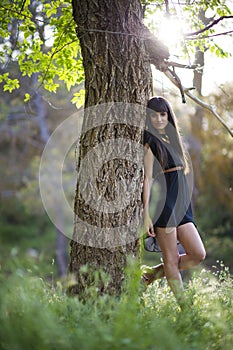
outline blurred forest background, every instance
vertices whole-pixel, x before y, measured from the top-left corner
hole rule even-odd
[[[16,269],[19,274],[24,274],[26,270],[31,270],[46,278],[65,277],[69,253],[69,240],[59,232],[49,219],[41,201],[38,178],[38,174],[41,156],[46,143],[52,133],[60,123],[78,110],[76,105],[70,101],[83,87],[82,79],[83,71],[80,67],[80,82],[68,90],[64,84],[56,88],[56,92],[44,90],[41,85],[38,90],[38,74],[33,72],[29,78],[20,72],[17,60],[11,57],[5,63],[0,65],[0,74],[11,71],[11,76],[20,81],[20,89],[3,92],[4,83],[1,83],[0,108],[0,191],[1,195],[0,220],[0,269],[6,275]],[[164,79],[163,86],[157,81],[159,72],[154,71],[154,92],[169,98],[177,114],[187,147],[191,157],[195,176],[195,184],[193,202],[195,217],[198,228],[206,246],[207,252],[206,266],[211,269],[215,267],[217,261],[221,261],[232,270],[233,266],[233,242],[232,238],[233,226],[233,160],[232,137],[216,119],[207,111],[188,100],[186,105],[182,105],[178,89],[172,88]],[[209,96],[204,97],[205,102],[216,106],[217,111],[231,128],[233,127],[233,97],[232,93],[233,81],[229,73],[230,81],[212,90]],[[71,153],[70,169],[66,169],[67,181],[73,182],[76,164],[75,144]],[[11,34],[8,45],[14,46],[17,39],[16,22],[11,23]],[[150,264],[161,258],[157,255],[144,253],[143,259]],[[44,50],[46,50],[44,29],[40,25],[41,40],[44,40]],[[25,102],[25,97],[29,92],[32,98]],[[36,7],[32,6],[31,11],[37,11]],[[71,196],[71,204],[73,199],[74,192]],[[34,26],[39,26],[37,21]]]

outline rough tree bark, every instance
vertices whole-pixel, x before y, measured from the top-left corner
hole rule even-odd
[[[104,162],[98,182],[99,198],[95,209],[91,208],[87,204],[82,196],[82,188],[78,180],[75,201],[75,222],[74,235],[71,245],[71,253],[69,271],[75,278],[75,282],[69,288],[71,294],[81,294],[93,281],[93,272],[101,269],[109,274],[111,278],[108,283],[100,282],[99,291],[114,294],[120,293],[126,264],[127,256],[137,257],[139,247],[137,239],[124,243],[114,247],[106,246],[98,247],[98,243],[89,245],[80,243],[81,232],[80,227],[77,223],[77,217],[90,224],[83,228],[92,239],[95,234],[90,227],[113,228],[124,225],[126,232],[121,232],[123,238],[128,234],[127,228],[131,223],[131,218],[136,216],[139,223],[141,211],[142,172],[136,163],[141,161],[140,155],[131,147],[132,143],[141,143],[142,129],[118,122],[117,116],[111,113],[109,119],[105,115],[104,124],[98,121],[101,113],[93,113],[88,107],[108,103],[119,102],[145,105],[149,97],[151,81],[150,60],[159,65],[168,55],[168,51],[153,38],[142,23],[143,11],[139,0],[72,0],[74,19],[77,25],[77,34],[80,42],[85,73],[85,102],[84,125],[79,147],[79,167],[88,152],[101,143],[121,137],[128,140],[127,146],[121,152],[129,154],[129,159],[114,159],[114,154],[109,161]],[[118,191],[120,181],[124,188],[133,184],[133,201],[123,210],[113,213],[101,213],[101,200],[109,201],[120,195]],[[88,194],[92,195],[92,185],[89,184]],[[113,149],[106,149],[107,143],[103,152],[110,153]],[[95,165],[90,162],[88,165],[91,169]],[[107,234],[102,240],[109,241]],[[83,269],[83,265],[88,265],[88,269]],[[134,114],[133,118],[141,118]],[[96,240],[100,239],[97,233]]]

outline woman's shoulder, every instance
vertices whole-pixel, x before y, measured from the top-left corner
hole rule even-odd
[[[143,143],[144,147],[151,150],[155,157],[159,156],[158,155],[158,141],[155,135],[151,134],[149,131],[145,130],[144,135]]]
[[[156,138],[152,133],[147,130],[144,130],[143,141],[144,146],[145,144],[149,144],[150,145],[151,143],[155,143],[156,142]]]

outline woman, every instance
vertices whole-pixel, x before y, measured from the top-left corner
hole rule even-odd
[[[143,281],[148,285],[156,279],[165,276],[172,291],[180,303],[184,302],[183,289],[183,285],[180,271],[190,268],[200,263],[205,257],[205,249],[195,226],[190,202],[189,188],[187,178],[188,166],[175,115],[168,101],[162,97],[154,97],[149,100],[146,121],[146,129],[144,137],[145,152],[144,157],[143,209],[144,219],[144,226],[148,236],[155,237],[158,242],[161,249],[163,259],[163,263],[151,268],[144,269],[143,277]],[[153,204],[152,187],[155,178],[160,187],[160,198],[154,211],[155,215],[150,216],[150,204]],[[178,250],[177,241],[181,243],[185,251],[185,254],[179,254]]]

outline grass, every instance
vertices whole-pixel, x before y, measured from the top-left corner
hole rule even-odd
[[[145,290],[140,286],[138,273],[132,265],[127,272],[128,276],[123,293],[120,298],[105,295],[99,296],[97,289],[94,285],[88,292],[88,298],[85,303],[77,298],[66,295],[65,289],[59,280],[51,285],[42,278],[36,276],[35,271],[27,271],[23,274],[19,268],[9,275],[6,281],[4,273],[0,274],[0,281],[2,285],[0,292],[0,349],[5,350],[19,350],[23,349],[54,350],[76,349],[89,350],[107,349],[111,350],[126,349],[138,350],[149,349],[173,350],[194,349],[199,350],[218,349],[231,350],[233,342],[232,280],[227,268],[222,264],[213,272],[203,270],[193,275],[186,287],[186,291],[188,302],[186,310],[181,310],[177,304],[165,281],[156,282]]]

